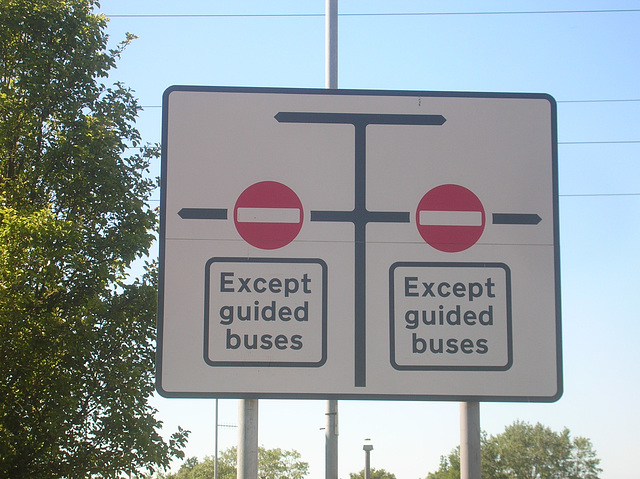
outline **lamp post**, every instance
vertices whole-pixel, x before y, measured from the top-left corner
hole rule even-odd
[[[373,449],[373,445],[371,444],[370,439],[365,439],[365,444],[363,445],[363,449],[365,452],[365,470],[364,479],[370,479],[370,470],[371,472],[370,463],[370,453]]]

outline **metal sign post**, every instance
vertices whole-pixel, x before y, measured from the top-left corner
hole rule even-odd
[[[460,404],[460,459],[461,479],[481,479],[481,436],[479,402],[467,402]]]
[[[338,89],[338,0],[326,0],[325,5],[325,87],[329,89]],[[325,479],[338,479],[338,401],[334,399],[330,399],[326,401],[325,423]]]
[[[257,479],[258,471],[258,399],[243,399],[239,401],[239,431],[237,461],[237,479]]]

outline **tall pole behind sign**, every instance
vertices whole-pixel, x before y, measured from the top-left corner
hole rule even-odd
[[[329,89],[338,89],[338,70],[337,65],[338,47],[338,0],[326,0],[325,31],[325,87]],[[329,400],[326,402],[325,423],[325,479],[338,479],[338,400]]]
[[[325,71],[325,87],[331,89],[338,89],[338,71],[337,67],[338,47],[338,0],[326,0],[325,39],[325,60],[326,64]]]

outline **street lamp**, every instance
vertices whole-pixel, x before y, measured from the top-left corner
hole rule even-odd
[[[365,467],[364,471],[365,471],[364,479],[370,479],[370,453],[373,449],[373,445],[371,443],[369,438],[365,439],[365,444],[363,445],[363,449],[365,452]]]

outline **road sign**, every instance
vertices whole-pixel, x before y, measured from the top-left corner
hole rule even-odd
[[[554,401],[562,394],[555,102],[548,95],[186,87],[171,87],[164,95],[161,207],[158,390],[163,395],[181,397],[242,397]]]
[[[448,184],[439,186],[429,191],[419,202],[416,215],[416,222],[418,230],[425,241],[438,250],[446,252],[457,252],[462,251],[474,245],[481,236],[485,226],[485,213],[481,202],[473,192],[461,186]]]
[[[263,181],[250,186],[237,199],[234,210],[234,220],[236,228],[241,237],[251,245],[261,249],[273,249],[280,248],[290,243],[297,235],[302,227],[303,217],[303,209],[299,197],[288,186],[272,181]]]

